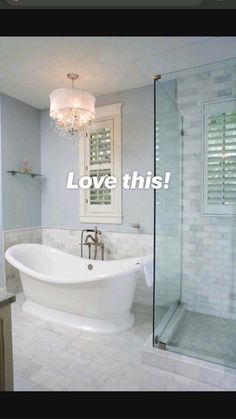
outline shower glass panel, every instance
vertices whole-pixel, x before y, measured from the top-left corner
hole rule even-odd
[[[236,369],[236,185],[236,105],[235,90],[236,58],[170,74],[154,82],[155,130],[155,172],[163,177],[164,171],[171,171],[170,188],[155,192],[155,258],[154,269],[155,273],[154,290],[154,346],[184,355]],[[222,90],[222,80],[225,80],[225,89]],[[184,222],[184,229],[182,229],[182,218]],[[182,125],[187,134],[183,133]],[[182,241],[182,230],[184,237]]]
[[[164,86],[166,83],[159,80],[154,80],[155,136],[155,175],[164,176],[167,171],[171,173],[169,188],[155,191],[154,209],[155,219],[155,241],[154,245],[155,249],[155,256],[154,269],[155,273],[154,298],[154,335],[154,345],[161,347],[161,337],[167,332],[168,326],[173,319],[176,311],[180,308],[182,271],[181,267],[182,253],[181,251],[182,247],[182,119],[175,103],[175,96],[176,88],[175,81],[168,83],[168,91]]]

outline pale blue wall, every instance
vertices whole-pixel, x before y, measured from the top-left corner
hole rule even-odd
[[[3,212],[2,217],[2,230],[32,227],[41,225],[41,213],[43,226],[74,228],[85,227],[79,223],[79,191],[67,191],[66,184],[68,171],[72,170],[79,176],[79,159],[78,146],[58,136],[51,125],[47,110],[41,112],[17,100],[2,94],[1,99],[1,119],[2,203]],[[145,174],[147,170],[153,170],[153,85],[130,90],[97,98],[97,107],[118,102],[123,102],[122,115],[122,161],[123,173],[138,170],[140,174]],[[133,231],[130,224],[138,222],[142,225],[142,232],[151,233],[153,229],[153,190],[123,190],[123,211],[124,219],[122,225],[102,225],[103,230],[126,231]],[[44,175],[43,179],[19,175],[12,177],[6,170],[17,169],[24,158],[28,158],[31,162],[34,170]],[[174,95],[173,83],[165,83],[171,94]],[[40,148],[40,131],[41,133],[41,151]]]
[[[48,110],[41,111],[41,150],[42,172],[46,178],[42,188],[42,225],[52,227],[77,228],[84,227],[85,224],[79,225],[79,190],[66,190],[66,184],[68,171],[74,171],[79,177],[79,161],[78,146],[58,136],[54,131],[49,119]],[[123,173],[138,170],[141,174],[145,174],[147,170],[153,170],[153,86],[147,86],[97,98],[97,107],[118,102],[123,102],[122,115],[122,159]],[[144,233],[153,233],[153,192],[149,190],[123,190],[123,211],[124,219],[122,225],[99,225],[103,230],[124,231],[134,231],[129,224],[140,222]]]
[[[26,158],[30,160],[34,171],[40,173],[40,124],[39,111],[17,100],[2,94],[1,97],[1,162],[2,166],[1,170],[2,174],[2,226],[3,230],[32,227],[41,225],[41,189],[40,178],[31,178],[30,176],[22,175],[13,176],[7,173],[7,170],[19,169],[20,161]]]
[[[79,161],[78,146],[67,140],[61,137],[54,131],[49,118],[49,110],[41,111],[41,169],[45,179],[42,185],[42,225],[52,227],[78,227],[79,217],[79,197],[78,192],[66,189],[67,175],[68,171],[74,171],[78,174]]]
[[[42,173],[46,176],[42,188],[42,225],[51,227],[74,228],[81,228],[89,224],[79,224],[79,190],[66,190],[67,173],[72,170],[79,177],[79,157],[78,146],[58,136],[51,125],[47,109],[41,112],[41,149]],[[153,85],[134,89],[99,97],[97,99],[96,105],[101,106],[119,102],[123,103],[122,112],[122,167],[123,173],[131,173],[134,169],[144,176],[147,170],[153,170],[154,147],[153,122]],[[133,231],[131,224],[139,222],[142,227],[142,233],[153,233],[153,190],[123,190],[123,225],[99,225],[103,230],[122,231]],[[163,83],[169,94],[175,100],[176,88],[176,83],[172,81]]]

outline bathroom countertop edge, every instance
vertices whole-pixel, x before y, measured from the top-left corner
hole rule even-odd
[[[1,308],[9,304],[11,304],[15,302],[16,301],[16,297],[15,295],[4,290],[0,290],[0,308]]]

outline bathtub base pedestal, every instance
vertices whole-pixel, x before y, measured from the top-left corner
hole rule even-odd
[[[113,319],[99,319],[80,316],[53,309],[31,301],[30,300],[26,300],[23,305],[23,310],[28,313],[38,317],[44,320],[49,321],[65,326],[75,328],[81,330],[102,334],[106,334],[117,333],[128,329],[132,327],[135,321],[133,314],[129,312],[121,317]]]

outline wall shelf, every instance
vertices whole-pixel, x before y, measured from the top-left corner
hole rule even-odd
[[[13,175],[14,177],[17,174],[26,175],[30,175],[32,178],[36,176],[42,177],[43,175],[31,172],[25,172],[13,170],[10,170],[6,172],[9,173]]]

